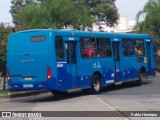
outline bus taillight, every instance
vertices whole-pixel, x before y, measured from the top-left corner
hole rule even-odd
[[[52,78],[52,72],[49,66],[47,69],[47,80],[51,80]]]
[[[7,71],[7,80],[10,81],[10,73],[11,72]]]

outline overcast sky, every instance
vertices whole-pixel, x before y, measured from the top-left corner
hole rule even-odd
[[[128,17],[130,19],[135,19],[137,12],[138,12],[143,9],[144,6],[147,1],[150,1],[148,0],[116,0],[116,5],[119,11],[120,15],[121,16]]]
[[[124,16],[129,18],[130,19],[135,19],[136,13],[143,8],[144,4],[149,0],[116,0],[116,5],[119,11],[120,15],[120,16]],[[12,18],[10,13],[9,12],[11,4],[11,2],[10,4],[11,0],[0,0],[0,22],[10,23],[12,22]]]

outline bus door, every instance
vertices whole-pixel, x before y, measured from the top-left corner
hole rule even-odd
[[[146,63],[147,61],[148,69],[148,74],[152,73],[151,72],[151,42],[150,41],[146,41],[146,46],[147,58]],[[145,61],[144,60],[144,62],[145,62]]]
[[[77,54],[76,50],[77,52],[76,45],[77,47],[77,42],[75,41],[68,41],[70,42],[65,42],[66,55],[67,63],[67,68],[69,76],[68,81],[69,79],[68,83],[69,81],[69,89],[79,88],[79,85],[77,77],[78,76],[77,73]]]
[[[121,80],[121,76],[120,63],[120,42],[116,41],[115,40],[112,44],[113,54],[114,63],[115,77],[115,82],[119,82]]]

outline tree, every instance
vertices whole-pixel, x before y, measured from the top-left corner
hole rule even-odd
[[[155,45],[156,52],[157,50],[158,49],[160,45],[160,40],[159,42],[160,36],[160,11],[159,13],[160,9],[160,0],[149,0],[145,5],[143,9],[144,10],[142,10],[138,12],[136,17],[137,21],[137,24],[135,28],[137,31],[138,32],[143,33],[147,33],[151,34],[154,39],[153,38]],[[144,17],[144,21],[140,21],[140,19],[143,15]]]
[[[87,9],[83,6],[73,3],[69,0],[30,0],[30,2],[25,2],[28,0],[12,0],[11,15],[12,13],[13,21],[17,27],[19,27],[23,29],[40,28],[51,28],[49,27],[57,28],[61,28],[71,26],[74,28],[84,27],[86,26],[90,26],[92,22],[91,23],[92,19],[88,15]]]
[[[25,6],[33,3],[37,3],[39,1],[33,0],[12,0],[11,3],[12,4],[10,12],[12,16],[13,20],[13,23],[18,26],[22,25],[21,24],[21,20],[20,22],[21,17],[21,13],[24,7],[27,7]]]
[[[137,23],[137,27],[136,27],[139,32],[146,32],[157,35],[158,36],[159,36],[160,28],[160,11],[159,13],[160,9],[160,0],[149,0],[145,5],[143,9],[144,10],[142,10],[138,12],[136,17]],[[144,17],[144,21],[140,21],[140,19],[143,15]]]
[[[106,22],[107,26],[114,26],[117,22],[119,16],[118,15],[117,9],[115,6],[115,0],[12,0],[11,15],[12,13],[13,21],[17,27],[19,27],[23,29],[40,28],[51,28],[49,27],[57,28],[72,27],[78,29],[83,29],[91,27],[94,22],[98,21],[102,21]]]
[[[83,5],[89,9],[89,14],[96,19],[96,22],[105,22],[107,26],[112,27],[114,27],[118,22],[119,17],[118,10],[115,5],[115,1],[117,0],[70,0],[75,2],[77,3],[81,3],[79,4]]]
[[[0,25],[0,73],[2,73],[2,77],[5,78],[5,77],[6,75],[6,70],[7,72],[6,67],[6,50],[8,38],[10,33],[11,33],[12,29],[10,26],[7,27],[6,28],[2,22]],[[4,90],[5,88],[5,79],[4,78],[4,82],[2,83],[4,83],[3,88]]]

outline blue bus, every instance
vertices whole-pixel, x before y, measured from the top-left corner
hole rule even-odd
[[[82,89],[89,89],[92,93],[96,94],[100,92],[102,87],[114,84],[117,85],[121,84],[125,82],[134,81],[140,86],[142,83],[142,78],[154,77],[156,74],[156,67],[155,58],[151,36],[147,34],[119,33],[99,32],[82,31],[74,30],[42,29],[37,30],[29,30],[17,32],[11,34],[8,42],[7,55],[7,69],[9,89],[10,91],[29,90],[50,90],[53,94],[57,94],[66,93],[70,91]]]

